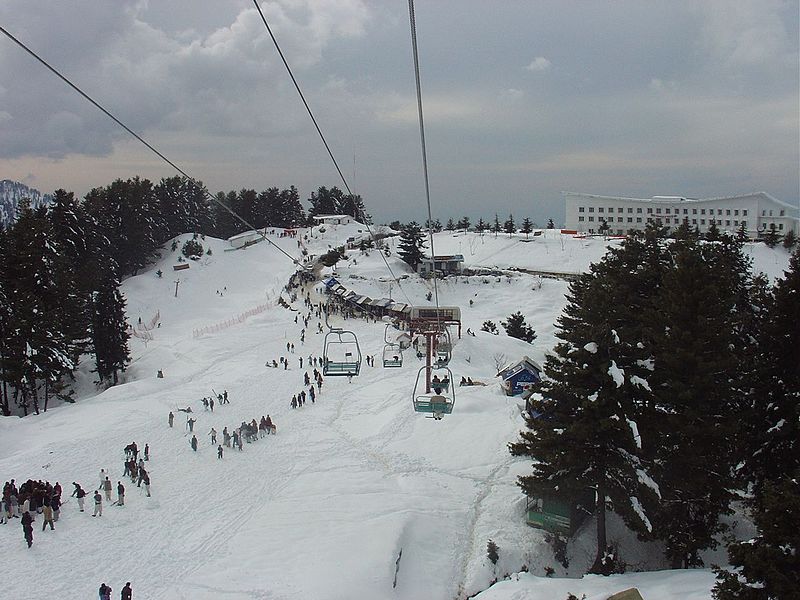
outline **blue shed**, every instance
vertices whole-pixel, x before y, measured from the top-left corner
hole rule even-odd
[[[520,395],[528,387],[532,384],[540,381],[542,369],[537,363],[525,355],[520,361],[509,365],[498,372],[497,376],[502,378],[502,385],[507,395],[512,396]]]

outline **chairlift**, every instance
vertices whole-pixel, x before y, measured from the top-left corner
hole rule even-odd
[[[450,361],[452,353],[452,343],[449,331],[446,326],[444,330],[437,335],[435,343],[435,349],[436,353],[434,358],[434,362],[437,367],[444,367],[448,365]]]
[[[323,354],[323,376],[355,376],[359,374],[362,357],[356,336],[353,332],[341,329],[331,329],[325,336]]]
[[[441,420],[444,415],[452,413],[455,402],[455,390],[451,383],[454,377],[448,367],[424,366],[419,370],[413,393],[413,404],[415,412],[424,413],[437,420]],[[429,389],[427,383],[429,374],[431,375]]]
[[[389,329],[391,325],[387,324],[384,336],[385,344],[382,356],[383,362],[383,366],[387,368],[392,368],[401,367],[403,363],[402,348],[398,343],[394,342],[389,339]]]

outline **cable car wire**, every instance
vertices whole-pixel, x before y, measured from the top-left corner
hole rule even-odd
[[[69,86],[80,95],[126,131],[179,173],[192,182],[197,183],[196,179],[191,176],[140,135],[130,128],[123,122],[85,92],[78,86],[6,29],[0,25],[0,31],[24,50]],[[251,224],[232,209],[212,195],[204,185],[202,189],[207,197],[223,208],[244,225],[260,234],[263,239],[292,261],[295,265],[302,266],[302,262],[294,257],[269,239],[265,233],[261,233]]]
[[[313,113],[273,32],[259,4],[258,0],[253,0],[253,4],[258,12],[265,27],[297,91],[308,114],[311,119],[320,138],[344,186],[351,198],[355,197]],[[395,275],[384,254],[380,252],[381,257],[392,277],[403,294],[409,304],[413,304],[400,283],[399,278]],[[376,238],[368,222],[366,211],[361,217],[363,217],[364,224],[367,228],[373,240]]]

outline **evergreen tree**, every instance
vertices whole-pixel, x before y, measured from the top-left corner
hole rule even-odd
[[[287,189],[281,190],[279,197],[280,204],[279,221],[278,225],[283,227],[292,228],[299,227],[308,221],[305,212],[299,198],[299,191],[293,186]]]
[[[119,283],[113,262],[100,260],[94,290],[91,296],[91,337],[96,360],[96,369],[100,382],[114,385],[118,383],[119,373],[125,371],[130,360],[128,345],[129,334],[127,328],[125,310],[126,302],[119,289]]]
[[[478,222],[475,226],[475,231],[481,234],[487,229],[487,225],[486,224],[481,217]]]
[[[736,416],[744,405],[742,391],[736,386],[741,372],[737,356],[740,339],[737,329],[737,308],[747,275],[747,266],[734,241],[729,239],[721,244],[700,244],[694,239],[677,240],[671,247],[672,266],[664,276],[657,305],[651,313],[654,372],[650,378],[657,417],[645,424],[646,435],[659,441],[651,450],[651,458],[658,467],[656,474],[664,494],[654,525],[654,533],[665,542],[667,555],[674,567],[701,566],[700,550],[715,547],[717,534],[724,529],[720,516],[728,513],[735,482],[733,468],[736,460],[739,435]]]
[[[535,330],[526,323],[523,315],[519,311],[509,316],[506,321],[503,321],[502,324],[508,336],[532,343],[536,338]]]
[[[213,206],[214,234],[217,238],[226,239],[244,231],[244,227],[238,219],[236,219],[230,211],[235,210],[237,201],[237,195],[235,191],[231,191],[227,193],[219,191],[216,195],[216,201]]]
[[[504,232],[510,235],[515,233],[516,229],[514,220],[513,215],[510,214],[508,218],[504,223]]]
[[[532,221],[527,217],[525,217],[520,228],[520,232],[526,234],[526,239],[529,238],[529,235],[533,229]]]
[[[705,235],[705,239],[708,241],[713,242],[719,241],[721,236],[720,231],[717,225],[717,220],[711,219],[710,225]]]
[[[342,199],[341,214],[350,215],[358,222],[366,224],[371,224],[371,217],[367,214],[364,203],[360,195],[345,195]]]
[[[456,226],[452,218],[449,218],[446,225],[444,229],[447,231],[452,231],[456,229]]]
[[[784,236],[783,240],[783,244],[784,248],[791,250],[797,243],[797,237],[792,229],[789,229]]]
[[[773,222],[763,237],[764,242],[768,247],[772,248],[777,245],[779,240],[779,236],[776,227]]]
[[[443,228],[439,219],[436,219],[432,221],[426,219],[426,229],[433,231],[435,233],[441,232]]]
[[[469,230],[470,225],[470,221],[469,217],[465,216],[460,219],[456,225],[459,230],[463,229],[465,233]]]
[[[602,235],[608,235],[610,228],[606,220],[602,218],[600,220],[600,224],[598,230],[598,232]]]
[[[734,571],[717,570],[718,581],[713,591],[713,597],[717,600],[790,600],[796,598],[800,585],[800,507],[800,471],[793,471],[779,481],[765,485],[761,500],[754,509],[753,519],[759,533],[751,540],[732,544],[729,548],[729,558]]]
[[[415,270],[421,261],[425,258],[424,249],[424,237],[418,224],[414,220],[405,226],[401,231],[398,249],[398,253],[401,259],[408,264]]]
[[[547,228],[548,229],[554,229],[555,227],[555,226],[553,221],[552,218],[548,219]]]
[[[737,231],[736,236],[737,240],[741,242],[745,242],[748,241],[748,236],[744,221]]]
[[[491,230],[495,235],[496,238],[498,234],[501,230],[502,232],[502,227],[500,223],[497,213],[495,215],[494,221],[491,227]]]
[[[316,216],[342,214],[344,207],[344,195],[340,189],[335,186],[329,189],[324,186],[320,186],[315,194],[313,191],[309,200],[311,207],[308,213],[309,218]]]

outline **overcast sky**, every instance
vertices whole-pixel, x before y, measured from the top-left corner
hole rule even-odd
[[[763,190],[794,205],[800,196],[800,107],[798,49],[799,0],[705,1],[417,0],[416,11],[432,200],[435,218],[529,216],[542,225],[550,217],[563,220],[562,191],[645,197],[656,195],[719,196]],[[4,0],[0,5],[0,23],[211,190],[298,186],[303,200],[320,185],[343,187],[250,0]],[[349,182],[377,221],[426,219],[407,4],[406,0],[274,0],[261,5]],[[9,40],[0,35],[0,177],[22,181],[47,193],[61,186],[82,195],[95,186],[138,175],[157,181],[173,171]]]

